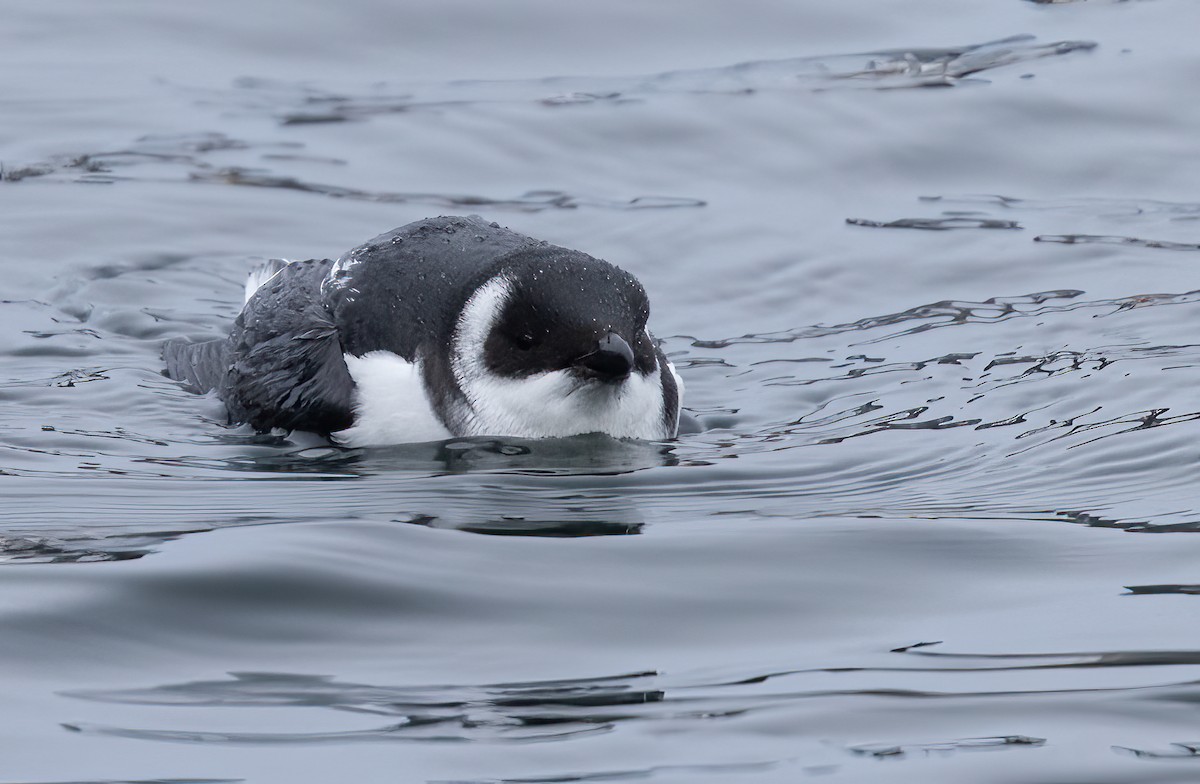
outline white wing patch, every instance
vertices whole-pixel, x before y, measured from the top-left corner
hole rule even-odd
[[[354,395],[354,423],[351,427],[333,434],[334,440],[344,445],[354,447],[381,446],[448,439],[452,435],[437,417],[428,401],[418,364],[409,362],[393,352],[378,350],[356,357],[346,353],[344,358],[356,388]]]

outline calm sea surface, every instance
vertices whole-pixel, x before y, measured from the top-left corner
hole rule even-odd
[[[1132,784],[1200,781],[1200,46],[1200,5],[1192,0],[752,2],[384,2],[0,0],[0,782],[508,783],[589,781]],[[348,451],[306,436],[268,437],[225,426],[219,402],[188,394],[159,374],[163,339],[223,335],[238,310],[246,271],[266,257],[333,257],[383,231],[432,214],[472,214],[616,262],[642,279],[654,303],[651,324],[687,382],[686,404],[708,429],[670,444],[486,439]]]

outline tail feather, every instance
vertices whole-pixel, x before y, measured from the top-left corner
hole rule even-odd
[[[228,339],[222,338],[199,343],[194,343],[184,338],[174,338],[164,344],[162,355],[166,366],[165,374],[171,378],[183,382],[192,392],[205,393],[217,388],[221,383],[228,369]]]

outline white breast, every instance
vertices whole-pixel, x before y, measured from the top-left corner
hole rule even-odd
[[[407,361],[393,352],[379,350],[357,357],[347,354],[344,358],[355,385],[353,407],[354,423],[350,428],[331,434],[338,443],[353,447],[380,446],[447,439],[453,436],[435,415],[425,392],[419,365]]]

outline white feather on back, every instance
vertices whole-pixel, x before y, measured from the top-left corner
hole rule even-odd
[[[252,270],[249,274],[245,285],[244,298],[244,304],[248,302],[260,288],[280,273],[291,262],[283,259],[271,259]]]
[[[545,372],[518,379],[498,376],[484,365],[483,346],[511,292],[511,281],[500,275],[480,287],[465,305],[453,343],[452,368],[470,406],[462,423],[467,435],[507,435],[530,438],[559,437],[600,432],[619,438],[656,439],[673,437],[664,424],[664,401],[661,379],[657,369],[646,375],[634,373],[625,381],[615,385],[582,382],[566,370]]]

